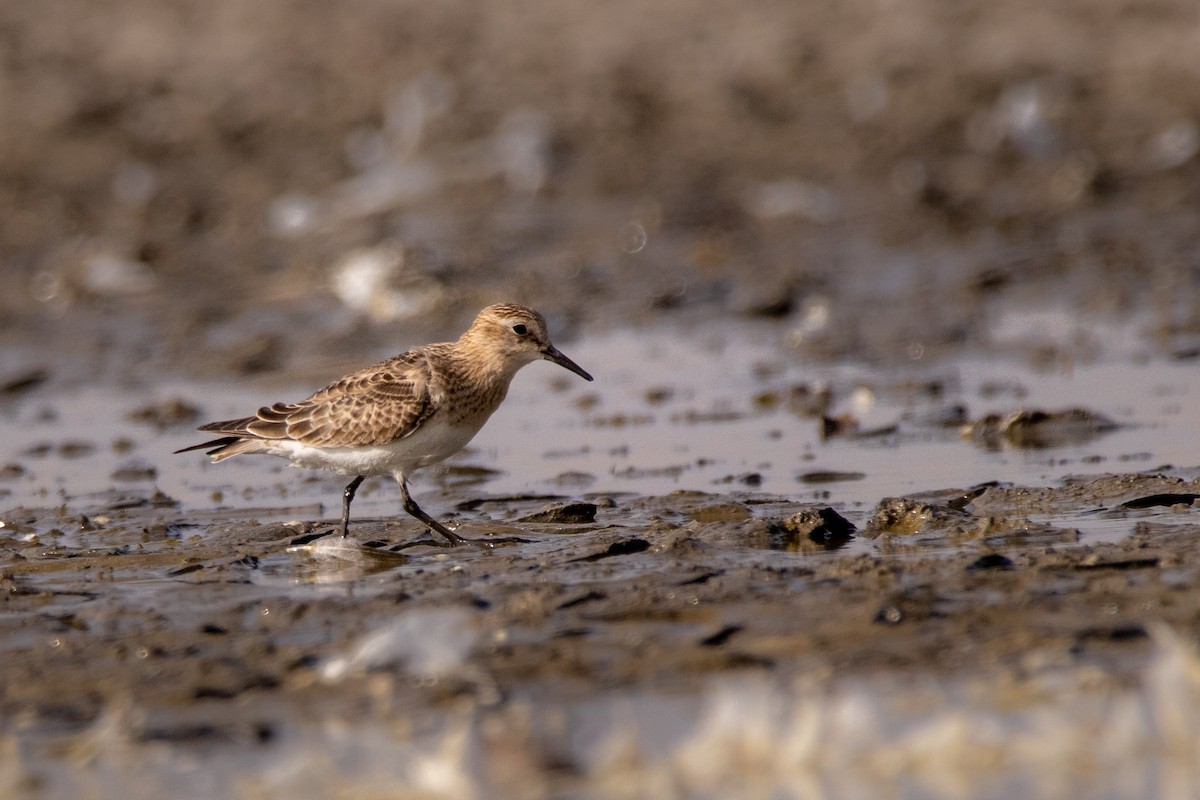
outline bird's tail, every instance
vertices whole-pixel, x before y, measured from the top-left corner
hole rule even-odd
[[[214,464],[240,454],[258,452],[262,451],[261,441],[237,436],[227,436],[174,451],[175,454],[204,449],[211,458]]]

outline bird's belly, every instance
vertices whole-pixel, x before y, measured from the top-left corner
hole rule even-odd
[[[386,444],[355,447],[317,447],[294,442],[286,442],[280,455],[284,455],[294,467],[331,470],[349,476],[380,476],[404,473],[440,462],[462,449],[478,431],[480,427],[427,424],[407,437]]]

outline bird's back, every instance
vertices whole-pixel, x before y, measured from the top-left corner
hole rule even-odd
[[[463,368],[453,343],[437,343],[414,348],[390,359],[349,374],[296,403],[278,403],[260,408],[253,416],[210,423],[199,428],[233,440],[207,443],[222,446],[219,452],[210,453],[215,462],[241,453],[273,451],[278,445],[289,441],[320,448],[367,447],[384,445],[409,436],[432,421],[440,425],[477,431],[501,403],[507,392],[508,380],[485,382],[472,380],[470,371]],[[454,404],[445,404],[446,396],[455,396]]]

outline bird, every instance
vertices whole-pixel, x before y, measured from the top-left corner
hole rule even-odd
[[[593,377],[551,344],[544,317],[532,308],[503,302],[482,309],[467,330],[455,341],[422,345],[338,379],[300,402],[265,405],[252,416],[208,423],[197,428],[221,437],[177,450],[176,454],[205,449],[214,464],[242,454],[265,454],[286,458],[293,466],[329,470],[352,478],[342,493],[341,537],[349,536],[350,507],[358,488],[367,477],[390,476],[399,484],[403,509],[446,539],[450,546],[493,543],[459,536],[422,510],[410,493],[407,481],[416,470],[439,463],[465,447],[504,400],[513,377],[524,366],[538,359],[552,362],[591,382]]]

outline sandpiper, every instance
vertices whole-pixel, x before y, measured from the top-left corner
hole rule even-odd
[[[499,304],[484,308],[459,340],[416,347],[388,360],[343,377],[299,403],[279,403],[259,409],[254,416],[205,424],[198,429],[219,434],[221,438],[175,451],[179,453],[207,448],[213,464],[240,454],[262,453],[287,458],[293,466],[324,469],[354,477],[343,491],[341,535],[348,536],[350,506],[359,485],[369,476],[392,476],[399,484],[404,510],[446,538],[451,546],[466,543],[489,544],[458,535],[425,513],[410,495],[407,480],[414,470],[440,462],[464,448],[502,402],[517,370],[537,359],[549,360],[590,381],[594,378],[557,349],[549,340],[545,319],[536,311],[519,305]]]

